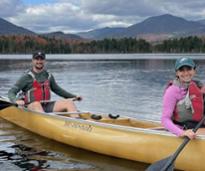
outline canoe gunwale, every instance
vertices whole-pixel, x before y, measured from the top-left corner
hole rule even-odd
[[[156,135],[160,135],[170,137],[174,137],[178,138],[177,136],[165,130],[159,130],[155,129],[143,128],[129,126],[125,126],[108,123],[92,120],[88,120],[80,118],[67,117],[62,115],[57,115],[60,114],[78,114],[91,113],[89,112],[65,112],[51,113],[39,112],[33,111],[23,107],[22,107],[11,106],[7,108],[15,108],[19,110],[22,110],[26,112],[32,113],[33,115],[37,115],[53,118],[60,120],[74,122],[78,122],[76,123],[91,125],[97,127],[109,128],[117,130],[131,132],[136,133],[138,132],[146,134]],[[159,123],[159,121],[155,121],[146,119],[142,119],[127,117],[122,117],[125,118],[132,119],[136,119],[139,121],[146,122]],[[196,139],[201,139],[201,140],[205,139],[205,135],[197,135]]]
[[[44,116],[49,117],[65,121],[77,122],[81,124],[86,124],[105,128],[109,128],[122,131],[132,132],[134,133],[139,132],[147,134],[158,135],[162,135],[167,136],[176,137],[175,135],[167,131],[157,130],[145,128],[141,128],[128,126],[124,126],[108,123],[101,122],[93,120],[87,120],[79,118],[65,117],[67,116],[58,115],[54,113],[50,113],[38,112],[30,110],[26,108],[21,108],[13,106],[11,106],[18,109],[23,110],[27,112],[31,112],[32,114]],[[134,119],[141,120],[139,121],[146,122],[159,123],[159,122],[151,120],[140,119],[136,118],[126,117],[124,118]],[[89,112],[65,112],[65,114],[80,114],[87,113]],[[204,138],[205,140],[205,137]]]

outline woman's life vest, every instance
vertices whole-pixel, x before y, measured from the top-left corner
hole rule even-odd
[[[25,93],[25,97],[24,100],[26,104],[31,103],[35,101],[46,101],[50,100],[51,95],[50,90],[50,82],[49,80],[51,75],[50,74],[49,72],[48,75],[48,79],[43,82],[38,82],[36,79],[34,74],[30,71],[28,73],[33,79],[32,88]]]
[[[191,81],[188,87],[188,90],[186,95],[183,99],[178,101],[175,108],[172,120],[180,123],[188,121],[195,121],[197,122],[201,120],[203,116],[204,106],[203,94],[201,91],[201,90],[194,81]]]

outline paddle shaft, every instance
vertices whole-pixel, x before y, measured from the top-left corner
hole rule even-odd
[[[10,101],[5,100],[5,97],[4,99],[1,95],[0,98],[0,110],[1,110],[8,107],[13,106],[20,106],[18,104],[10,102]],[[44,101],[40,101],[41,103],[45,103],[54,102],[50,100],[45,100]],[[79,99],[74,98],[70,98],[70,100],[74,101],[78,101]]]
[[[188,137],[185,137],[183,142],[178,148],[176,152],[172,155],[170,159],[166,164],[160,171],[166,171],[170,166],[176,159],[180,153],[186,145],[190,140]],[[193,130],[193,132],[196,132],[204,122],[205,120],[205,115],[202,119],[196,126]]]
[[[13,106],[19,106],[15,103],[13,103],[1,98],[0,99],[0,110],[1,110],[8,107]]]

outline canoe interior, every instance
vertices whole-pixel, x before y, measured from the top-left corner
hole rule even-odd
[[[93,114],[88,112],[86,113],[65,113],[61,112],[63,113],[55,113],[56,115],[64,117],[77,118],[77,119],[90,120],[92,121],[104,123],[117,125],[133,127],[140,128],[158,129],[163,129],[160,124],[161,123],[156,122],[141,120],[136,119],[134,118],[124,117],[118,116],[120,115],[114,116],[110,114],[109,115]]]
[[[108,115],[102,114],[95,114],[88,112],[78,112],[74,113],[66,112],[58,112],[54,113],[49,113],[52,115],[56,115],[61,116],[67,118],[67,117],[72,118],[74,118],[86,120],[91,120],[97,122],[105,123],[110,124],[133,127],[140,128],[160,129],[162,128],[163,129],[160,124],[161,123],[150,121],[141,120],[137,119],[128,117],[123,117],[119,115],[115,115],[109,114]],[[14,108],[18,107],[16,105],[11,103],[6,97],[0,96],[0,111],[3,111],[14,107]],[[30,112],[33,113],[35,111],[30,111],[26,108],[24,108],[25,110]]]

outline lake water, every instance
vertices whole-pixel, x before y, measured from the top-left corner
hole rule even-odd
[[[173,79],[175,74],[174,69],[174,65],[175,59],[184,56],[188,56],[194,58],[197,64],[197,76],[201,81],[205,83],[205,54],[174,54],[170,55],[166,54],[110,54],[108,55],[102,54],[100,55],[47,55],[47,68],[55,77],[58,84],[65,89],[72,93],[83,96],[83,101],[75,103],[80,111],[88,111],[100,113],[108,113],[124,115],[145,119],[160,120],[161,113],[162,99],[164,88],[168,80]],[[89,171],[87,170],[100,171],[119,170],[126,171],[143,170],[148,166],[144,164],[101,155],[75,148],[70,147],[39,136],[5,121],[6,120],[0,119],[0,162],[1,170],[57,170],[61,171],[72,170],[76,170]],[[6,96],[9,89],[24,71],[30,67],[31,59],[31,55],[0,55],[0,95]],[[53,93],[53,99],[60,99]]]

